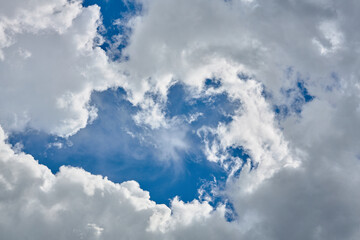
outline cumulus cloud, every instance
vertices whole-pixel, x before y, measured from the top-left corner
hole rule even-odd
[[[6,138],[4,131],[0,128],[0,187],[1,191],[0,200],[0,208],[1,212],[0,225],[2,239],[19,239],[23,238],[38,239],[166,239],[198,238],[207,239],[218,239],[224,237],[234,238],[240,230],[236,228],[234,223],[227,223],[224,217],[225,209],[222,205],[215,209],[206,202],[200,202],[195,200],[190,203],[185,203],[176,198],[172,201],[171,208],[164,205],[160,205],[150,200],[149,193],[141,189],[136,181],[125,182],[118,184],[112,182],[101,176],[91,174],[79,168],[67,167],[61,167],[60,171],[54,176],[46,166],[40,164],[31,156],[21,152],[15,153],[10,146],[4,142]]]
[[[1,75],[0,102],[0,122],[7,131],[21,131],[28,127],[63,136],[72,135],[82,128],[96,116],[96,109],[88,105],[91,92],[95,90],[104,90],[119,83],[121,79],[107,57],[104,51],[98,46],[101,42],[101,38],[97,32],[100,23],[100,10],[98,6],[82,7],[81,1],[53,0],[55,1],[36,1],[31,3],[27,1],[3,1],[0,16],[0,69]]]
[[[129,46],[124,49],[124,55],[129,56],[130,61],[125,64],[131,79],[128,87],[133,93],[133,102],[141,102],[145,92],[151,90],[163,94],[174,79],[193,86],[201,87],[203,79],[199,76],[194,78],[194,73],[200,69],[211,72],[213,70],[203,68],[215,62],[218,66],[225,62],[241,65],[251,77],[264,84],[267,90],[271,91],[274,101],[283,101],[283,95],[280,90],[294,87],[299,77],[306,81],[308,90],[316,96],[324,92],[326,85],[333,81],[332,74],[335,72],[350,84],[355,84],[354,74],[358,76],[357,59],[354,55],[354,49],[358,49],[357,42],[358,34],[352,30],[356,25],[354,9],[359,9],[358,3],[353,1],[342,4],[332,0],[320,1],[221,1],[216,0],[206,1],[200,0],[183,2],[155,0],[157,1],[141,1],[144,6],[144,12],[142,16],[133,18],[127,23],[132,29],[132,34],[129,40]],[[299,74],[289,79],[285,71],[290,67]]]
[[[48,168],[37,163],[32,157],[21,152],[21,147],[12,148],[5,141],[4,131],[0,131],[0,210],[0,231],[5,239],[35,238],[46,239],[56,236],[60,239],[116,239],[289,239],[359,239],[359,193],[359,132],[360,126],[358,41],[359,33],[354,30],[358,23],[357,13],[360,5],[357,1],[340,2],[329,0],[305,1],[256,0],[252,1],[188,0],[181,1],[169,0],[140,1],[144,7],[143,15],[131,18],[127,25],[132,28],[129,44],[123,52],[130,60],[122,63],[109,62],[105,52],[98,47],[99,8],[95,6],[84,8],[79,1],[55,1],[26,4],[20,1],[4,2],[0,20],[0,70],[2,74],[0,93],[0,122],[6,131],[20,130],[31,127],[62,136],[74,134],[96,115],[96,110],[87,104],[92,90],[102,90],[114,85],[124,87],[128,92],[129,100],[144,110],[133,117],[139,125],[144,124],[153,129],[170,129],[163,110],[169,88],[176,80],[187,86],[193,96],[208,96],[225,92],[232,99],[241,103],[228,123],[221,123],[216,127],[205,126],[197,131],[203,141],[208,160],[217,162],[230,171],[224,194],[229,197],[237,214],[236,220],[230,223],[225,220],[225,207],[212,208],[207,201],[184,203],[175,197],[170,208],[151,201],[148,194],[133,181],[116,184],[106,179],[73,167],[62,167],[57,175],[53,175]],[[297,95],[285,96],[284,92],[297,86],[299,80],[315,98],[302,106],[301,110],[276,121],[271,105],[291,103]],[[172,135],[162,133],[156,143],[166,149],[168,140],[173,142],[166,155],[174,155],[177,149],[187,149],[186,143],[177,140],[178,130]],[[229,155],[228,148],[242,147],[250,157],[255,167],[251,167],[249,162]],[[204,89],[204,81],[209,78],[220,79],[220,87]],[[289,67],[298,74],[288,74]],[[125,80],[118,72],[126,72]],[[241,168],[240,174],[233,173]]]
[[[145,14],[130,23],[134,30],[129,46],[125,51],[129,56],[128,70],[136,69],[136,79],[146,79],[148,85],[134,95],[135,101],[141,101],[142,92],[153,89],[162,89],[156,85],[165,86],[170,83],[169,74],[178,80],[194,88],[194,94],[200,94],[205,78],[218,77],[223,85],[217,91],[223,91],[240,100],[242,104],[229,124],[221,124],[216,128],[204,128],[206,133],[215,135],[215,140],[204,139],[209,160],[222,162],[228,155],[222,155],[228,147],[242,146],[246,149],[253,160],[259,164],[255,170],[248,165],[244,166],[239,178],[230,178],[226,191],[232,196],[240,221],[248,222],[250,229],[245,239],[285,239],[291,237],[295,239],[357,239],[359,232],[355,227],[358,223],[358,205],[353,199],[359,198],[356,190],[359,153],[357,127],[359,109],[358,90],[359,81],[358,62],[355,52],[359,50],[358,44],[359,34],[352,30],[356,27],[358,3],[353,1],[342,3],[334,1],[186,1],[144,1]],[[272,104],[293,102],[296,96],[286,96],[287,89],[294,89],[301,80],[315,99],[304,105],[300,113],[292,114],[276,124],[271,108]],[[270,91],[270,97],[265,97],[262,90]],[[290,76],[288,72],[289,67],[297,73]],[[237,74],[247,76],[242,80],[236,78]],[[300,217],[294,221],[290,221],[294,215]],[[133,85],[141,83],[134,80]]]
[[[300,119],[294,116],[289,118],[283,123],[284,135],[292,145],[301,148],[301,165],[298,169],[284,168],[261,184],[259,188],[251,194],[244,193],[239,188],[241,184],[241,178],[229,182],[227,190],[236,205],[239,218],[246,220],[247,215],[256,216],[253,225],[261,235],[263,239],[320,239],[356,239],[360,237],[358,226],[360,221],[359,216],[360,206],[357,200],[360,194],[357,188],[360,180],[358,173],[360,167],[359,163],[358,134],[359,110],[358,112],[357,90],[351,89],[346,90],[347,94],[339,93],[328,93],[335,98],[336,105],[324,100],[315,100],[305,105]]]

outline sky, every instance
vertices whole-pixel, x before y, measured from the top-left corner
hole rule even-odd
[[[249,240],[314,239],[360,239],[360,174],[360,78],[358,53],[360,36],[357,30],[360,2],[326,0],[67,0],[0,0],[0,239],[105,239],[245,239]]]

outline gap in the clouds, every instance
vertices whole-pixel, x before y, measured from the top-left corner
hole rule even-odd
[[[247,152],[243,147],[229,147],[227,150],[228,154],[234,158],[237,158],[242,160],[242,163],[240,167],[233,166],[235,167],[233,175],[235,177],[239,177],[240,174],[245,164],[249,163],[250,165],[250,172],[258,167],[258,164],[254,163],[254,162],[250,156]],[[235,164],[234,163],[234,162],[230,162],[230,164]],[[229,166],[232,167],[231,165]]]
[[[282,88],[281,93],[286,102],[279,104],[274,104],[273,107],[275,113],[278,120],[285,119],[291,114],[297,114],[297,115],[301,114],[304,105],[314,100],[315,96],[311,95],[308,90],[306,86],[306,79],[301,78],[299,72],[296,77],[295,86],[290,88]],[[272,97],[271,93],[264,91],[263,97],[270,98]],[[293,73],[293,69],[290,68],[287,70],[288,78],[290,78]]]
[[[166,116],[170,118],[181,115],[184,115],[188,117],[193,118],[190,123],[192,127],[199,129],[201,126],[216,127],[220,122],[225,123],[229,123],[236,110],[240,107],[240,101],[231,101],[225,92],[219,94],[208,96],[204,95],[197,98],[192,98],[188,92],[185,85],[179,84],[174,84],[168,91],[168,98],[166,109]],[[208,79],[205,82],[205,87],[211,87],[218,88],[221,84],[218,80]]]
[[[218,186],[223,185],[227,178],[227,172],[219,165],[207,160],[203,152],[204,145],[197,131],[202,125],[216,127],[219,122],[228,122],[230,117],[238,107],[240,103],[233,102],[224,94],[195,98],[189,97],[186,87],[180,84],[175,84],[170,88],[168,97],[169,101],[166,107],[167,118],[188,119],[192,116],[197,115],[190,121],[184,121],[170,129],[154,130],[135,124],[133,116],[140,110],[127,100],[126,93],[122,88],[93,93],[91,103],[98,108],[98,117],[94,122],[67,139],[57,137],[33,130],[29,130],[23,133],[17,133],[9,136],[9,142],[14,145],[20,142],[23,146],[23,151],[32,155],[42,164],[47,165],[55,174],[61,165],[69,165],[82,168],[94,174],[100,174],[115,182],[122,182],[128,180],[135,180],[140,183],[142,188],[150,192],[151,199],[159,203],[169,204],[169,200],[176,196],[185,201],[190,201],[199,197],[198,191],[204,183],[216,180]],[[175,144],[169,155],[169,137],[179,137],[188,145],[186,149],[178,149]],[[215,196],[214,205],[218,203],[220,198]],[[177,159],[171,159],[175,154]]]
[[[277,119],[280,120],[284,119],[293,114],[299,115],[302,111],[304,105],[314,100],[316,97],[310,93],[307,87],[308,81],[310,79],[302,77],[301,73],[295,71],[293,67],[289,67],[285,69],[284,74],[287,81],[291,82],[292,87],[284,87],[280,88],[280,93],[281,97],[274,98],[273,93],[267,89],[266,85],[263,85],[262,95],[268,102],[272,103],[272,107]],[[331,75],[331,77],[335,79],[337,75]]]
[[[128,56],[123,56],[122,51],[128,44],[132,29],[128,25],[127,23],[129,19],[140,14],[142,10],[142,6],[139,2],[135,1],[119,0],[84,0],[83,5],[85,7],[92,5],[99,5],[102,16],[102,23],[101,27],[98,32],[101,34],[105,41],[100,47],[103,49],[112,60],[118,60],[123,61],[128,59]]]
[[[296,114],[300,114],[302,110],[304,104],[311,102],[314,98],[314,96],[310,95],[307,89],[303,80],[299,79],[296,83],[296,87],[287,89],[282,89],[282,93],[289,102],[288,104],[276,105],[274,109],[276,114],[280,115],[285,116],[292,112]]]
[[[205,87],[208,88],[212,87],[215,88],[215,89],[220,87],[221,85],[221,79],[214,78],[212,79],[209,78],[205,80]]]

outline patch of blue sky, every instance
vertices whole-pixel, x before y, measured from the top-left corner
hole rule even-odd
[[[169,91],[169,100],[166,111],[169,118],[183,116],[188,116],[195,113],[203,113],[199,118],[189,123],[185,121],[174,129],[164,129],[156,130],[136,125],[132,117],[140,110],[126,100],[126,92],[120,88],[116,90],[108,90],[104,92],[97,92],[93,94],[91,103],[98,108],[98,117],[94,122],[67,139],[63,139],[32,130],[22,133],[13,134],[8,138],[11,144],[21,143],[25,152],[31,154],[43,164],[49,167],[53,172],[57,172],[60,166],[69,165],[83,168],[91,173],[106,176],[112,181],[119,182],[130,180],[137,180],[143,189],[150,191],[152,199],[160,203],[169,203],[169,199],[178,196],[186,202],[198,197],[198,190],[205,181],[212,181],[215,177],[218,183],[225,182],[228,174],[218,164],[207,161],[203,151],[203,141],[197,134],[197,130],[202,126],[216,126],[220,122],[230,121],[228,116],[238,107],[238,103],[231,102],[224,93],[209,97],[190,99],[184,86],[176,84]],[[180,131],[183,135],[183,139],[189,147],[185,149],[174,147],[168,155],[167,142],[162,143],[157,140],[164,135],[176,136]]]
[[[221,79],[214,78],[212,79],[209,78],[205,80],[205,87],[208,88],[212,88],[210,87],[217,89],[215,88],[219,88],[221,85]]]
[[[137,1],[117,0],[84,0],[83,5],[85,7],[95,4],[99,6],[102,16],[102,27],[104,28],[99,29],[99,32],[103,37],[105,41],[101,46],[108,54],[113,60],[127,60],[127,56],[122,56],[122,49],[128,45],[129,36],[131,35],[131,29],[126,24],[129,18],[135,15],[139,15],[142,10],[142,6]]]
[[[256,169],[257,168],[257,164],[256,164],[252,161],[251,157],[243,147],[229,147],[227,150],[228,154],[233,157],[241,159],[243,162],[241,168],[238,169],[234,174],[235,177],[237,177],[241,172],[242,167],[247,163],[249,162],[250,164],[250,170]]]
[[[103,18],[102,20],[105,27],[109,28],[111,30],[118,30],[116,29],[112,29],[113,24],[116,19],[120,19],[128,17],[129,15],[133,15],[139,13],[140,10],[141,12],[141,6],[137,1],[127,0],[84,0],[83,2],[83,6],[86,7],[92,5],[98,5],[101,9],[101,11]]]
[[[297,85],[297,87],[301,94],[302,98],[305,102],[306,103],[312,101],[314,98],[314,96],[310,95],[306,87],[305,86],[305,82],[302,80],[298,80]]]
[[[278,119],[283,119],[287,117],[291,114],[297,114],[297,115],[301,114],[303,106],[307,103],[312,101],[316,96],[311,95],[308,90],[306,86],[306,79],[301,78],[300,74],[297,74],[296,79],[296,83],[294,87],[286,89],[282,88],[281,93],[286,101],[286,103],[278,104],[274,104],[273,107],[275,113]],[[288,68],[286,72],[287,78],[291,78],[294,73],[292,68]],[[271,93],[267,93],[263,96],[271,98]]]
[[[184,85],[180,84],[176,84],[169,88],[168,95],[168,99],[166,109],[166,116],[170,118],[181,115],[189,117],[193,116],[197,116],[196,121],[191,121],[191,126],[194,128],[199,128],[202,126],[216,127],[220,122],[227,123],[231,121],[233,116],[236,109],[238,109],[241,103],[238,101],[231,101],[226,93],[217,94],[217,95],[198,97],[200,98],[192,98]],[[221,84],[219,80],[212,80],[208,79],[204,82],[206,87],[219,87]]]

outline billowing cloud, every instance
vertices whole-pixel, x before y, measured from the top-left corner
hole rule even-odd
[[[0,68],[1,75],[0,102],[0,123],[8,131],[21,131],[28,127],[33,128],[61,136],[67,136],[75,133],[81,128],[85,127],[88,121],[96,117],[96,110],[87,104],[92,90],[103,90],[118,83],[120,79],[108,59],[104,51],[97,45],[102,42],[97,30],[100,23],[100,12],[98,6],[82,7],[81,1],[71,1],[59,0],[57,1],[37,1],[31,4],[26,1],[3,1],[0,16],[0,54],[1,59]]]
[[[165,110],[169,89],[176,81],[186,86],[192,97],[209,96],[223,93],[240,106],[229,117],[231,121],[219,123],[216,127],[204,126],[196,130],[204,144],[203,148],[208,160],[221,164],[229,173],[225,189],[220,193],[230,199],[237,217],[231,222],[226,222],[224,206],[213,207],[206,201],[183,202],[177,198],[173,199],[171,207],[157,204],[133,181],[116,184],[100,176],[95,176],[79,168],[64,167],[54,176],[46,166],[38,164],[32,157],[5,143],[5,133],[0,130],[0,206],[1,212],[0,227],[3,239],[18,239],[22,238],[47,239],[55,236],[59,239],[287,239],[359,239],[360,210],[359,197],[359,133],[360,126],[358,41],[360,37],[357,31],[359,3],[355,1],[342,2],[327,0],[310,1],[248,0],[221,1],[217,0],[163,0],[143,1],[143,15],[135,17],[124,23],[120,20],[115,24],[125,24],[132,29],[129,44],[122,52],[130,60],[123,62],[110,62],[104,51],[97,44],[102,41],[96,29],[101,25],[99,8],[95,6],[84,8],[79,1],[38,1],[30,5],[17,1],[5,3],[0,20],[0,65],[1,77],[0,100],[0,123],[7,132],[31,127],[62,136],[74,134],[96,116],[96,109],[88,105],[91,92],[121,85],[127,92],[129,100],[143,110],[133,117],[136,123],[156,130],[160,134],[153,144],[165,149],[164,156],[174,156],[178,149],[188,149],[186,139],[173,118],[167,118]],[[231,156],[230,148],[240,148],[248,154],[249,160]],[[218,87],[204,87],[206,79],[218,79]],[[287,111],[280,117],[272,110],[281,104]]]
[[[227,223],[224,217],[225,208],[220,206],[215,210],[208,203],[195,200],[190,203],[185,203],[176,198],[172,201],[171,209],[164,205],[159,205],[149,199],[149,193],[142,190],[137,182],[133,181],[116,184],[100,176],[93,175],[79,168],[64,167],[55,175],[45,166],[38,163],[32,156],[12,150],[10,145],[5,143],[5,134],[1,128],[0,133],[0,187],[1,191],[0,204],[1,215],[0,220],[1,238],[6,239],[18,239],[23,238],[40,239],[169,239],[190,238],[217,239],[225,237],[235,239],[240,229],[236,228],[234,223]]]
[[[228,183],[227,191],[235,203],[239,218],[245,221],[248,215],[253,217],[253,226],[257,232],[262,234],[261,239],[357,239],[360,235],[358,227],[360,220],[359,216],[360,206],[357,200],[360,193],[357,188],[360,182],[358,174],[360,167],[359,163],[358,134],[360,116],[356,99],[358,95],[351,94],[352,90],[348,88],[346,96],[339,97],[338,93],[331,93],[336,99],[336,104],[332,105],[325,101],[315,100],[305,105],[300,119],[294,116],[287,119],[284,124],[284,134],[291,144],[300,148],[301,164],[300,168],[284,168],[261,184],[259,188],[251,194],[245,193],[241,190],[242,182],[241,177]]]

